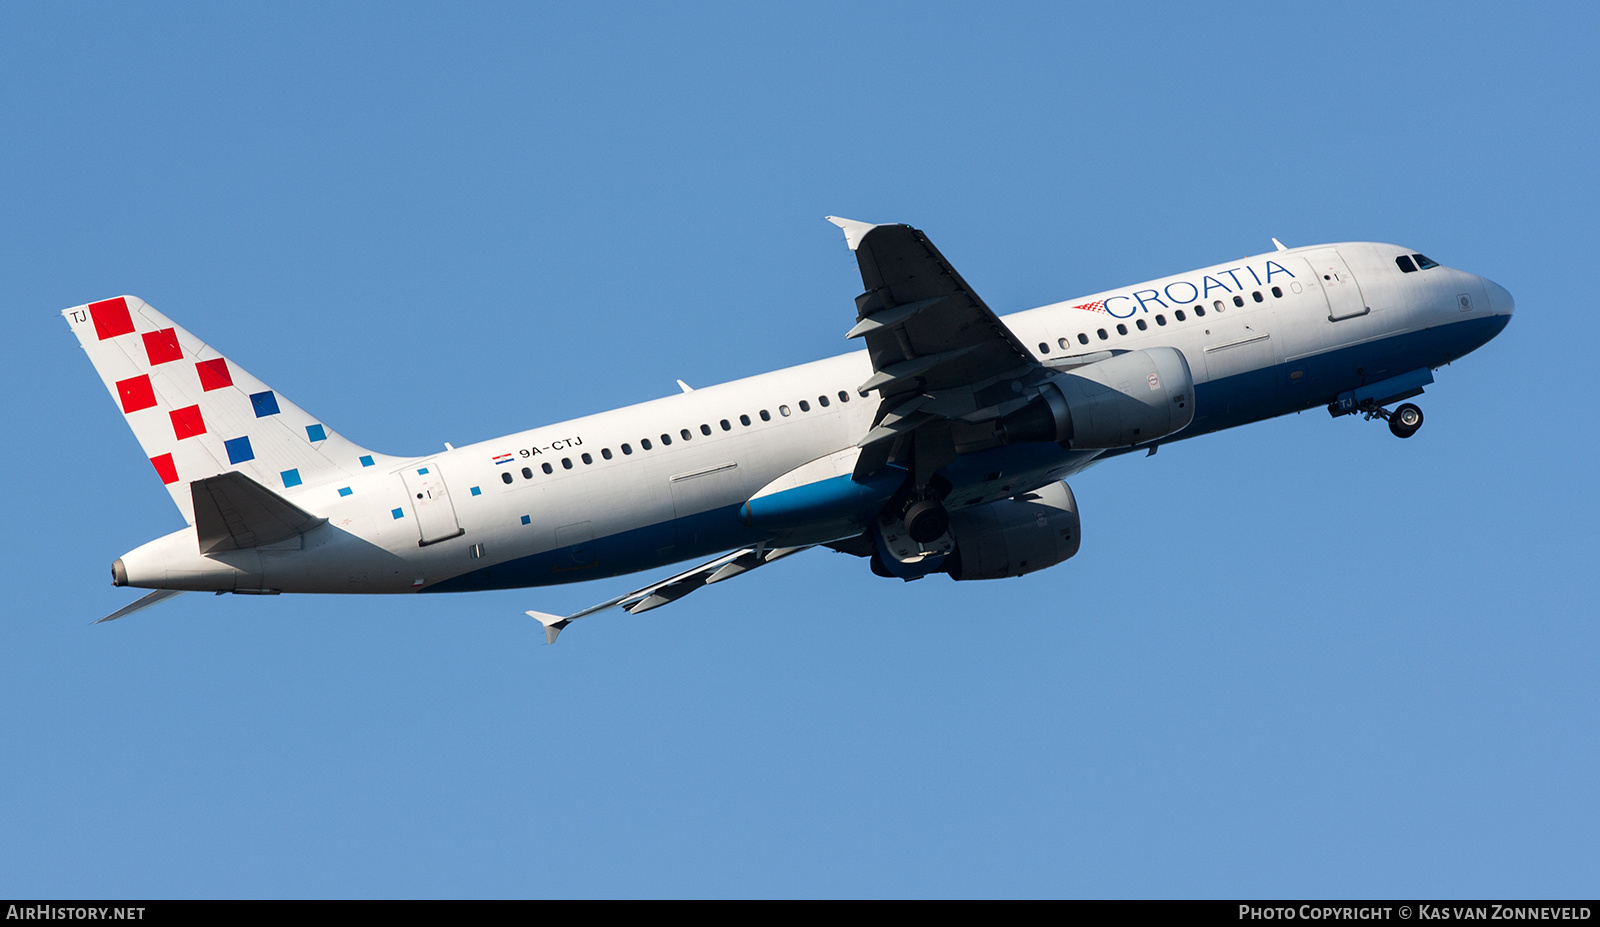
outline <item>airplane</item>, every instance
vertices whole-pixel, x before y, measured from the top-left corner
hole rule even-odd
[[[1424,421],[1413,399],[1435,380],[1432,372],[1489,342],[1508,324],[1515,302],[1504,287],[1403,247],[1366,241],[1290,248],[1273,239],[1274,251],[998,317],[918,228],[826,217],[843,231],[864,283],[848,339],[861,339],[864,350],[712,386],[601,413],[417,457],[382,454],[357,445],[137,298],[119,296],[62,311],[187,525],[130,551],[112,563],[113,584],[155,590],[100,621],[116,619],[185,591],[271,595],[282,593],[433,593],[521,588],[614,577],[709,556],[710,560],[567,616],[532,611],[550,644],[573,621],[613,607],[638,614],[818,545],[862,557],[877,575],[909,581],[940,573],[960,581],[1019,577],[1069,560],[1080,548],[1080,517],[1067,479],[1101,460],[1314,407],[1386,421],[1393,435],[1409,439]]]

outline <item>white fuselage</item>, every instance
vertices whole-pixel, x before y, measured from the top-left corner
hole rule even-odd
[[[872,426],[878,400],[856,389],[874,373],[865,352],[857,352],[533,429],[346,478],[296,487],[282,496],[328,523],[283,543],[201,557],[192,527],[149,543],[122,558],[128,584],[145,587],[236,591],[385,593],[507,588],[579,581],[642,570],[745,545],[817,543],[833,539],[790,525],[780,536],[746,525],[738,513],[747,499],[797,467],[855,445]],[[1404,273],[1395,261],[1409,250],[1385,244],[1350,243],[1274,252],[1013,314],[1003,321],[1042,363],[1099,352],[1170,346],[1184,353],[1195,383],[1195,419],[1162,443],[1329,403],[1343,392],[1412,371],[1437,368],[1485,343],[1505,325],[1513,306],[1507,291],[1475,275],[1441,266]],[[1070,451],[1046,442],[965,455],[945,470],[955,505],[1004,498],[1070,475],[1114,451]]]

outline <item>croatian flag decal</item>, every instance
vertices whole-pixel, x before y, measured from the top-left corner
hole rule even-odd
[[[509,463],[514,459],[513,455],[509,453],[506,454],[498,455],[493,458],[493,462],[497,465]]]
[[[1103,301],[1094,301],[1094,302],[1073,306],[1074,309],[1084,310],[1092,312],[1106,312]]]

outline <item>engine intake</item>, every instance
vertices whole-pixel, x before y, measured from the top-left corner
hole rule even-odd
[[[944,570],[957,581],[1016,577],[1055,565],[1077,554],[1081,541],[1079,516],[1072,491],[1061,481],[1020,496],[951,512],[951,531],[956,547],[944,560]]]

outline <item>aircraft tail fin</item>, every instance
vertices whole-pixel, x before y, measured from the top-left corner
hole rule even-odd
[[[262,486],[292,497],[306,489],[361,472],[363,468],[399,460],[374,453],[346,439],[142,301],[129,295],[65,309],[62,313],[186,521],[195,524],[194,497],[189,484],[228,472],[240,472]]]

